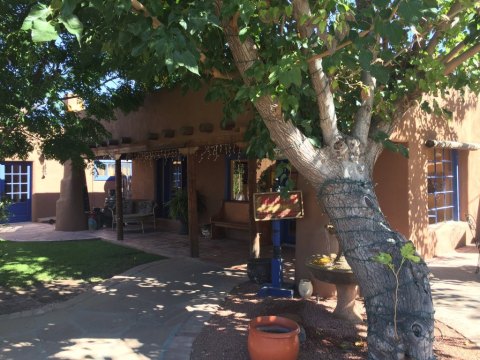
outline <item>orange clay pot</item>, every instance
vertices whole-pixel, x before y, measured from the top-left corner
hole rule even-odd
[[[294,321],[286,318],[275,316],[260,316],[252,320],[249,325],[248,348],[251,360],[293,360],[297,359],[299,351],[299,339],[298,335],[300,331],[299,325]]]

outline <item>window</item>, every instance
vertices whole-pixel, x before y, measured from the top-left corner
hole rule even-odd
[[[5,195],[9,198],[15,203],[22,202],[26,201],[30,199],[30,167],[28,164],[20,163],[7,163],[5,166],[5,185],[4,191]]]
[[[111,177],[115,177],[115,160],[98,160],[94,166],[94,181],[106,181]],[[132,174],[132,160],[121,160],[121,170],[122,174],[128,178],[131,178]],[[98,162],[104,165],[102,166],[98,166]]]
[[[170,179],[171,185],[171,191],[173,192],[177,190],[182,188],[182,174],[183,172],[182,159],[180,156],[179,158],[172,160],[171,181]]]
[[[458,192],[458,168],[457,151],[443,148],[432,148],[428,149],[429,153],[427,181],[428,187],[428,212],[429,224],[434,224],[446,221],[459,219]]]

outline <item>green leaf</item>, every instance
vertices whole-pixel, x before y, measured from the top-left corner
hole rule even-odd
[[[79,2],[79,0],[63,0],[63,2],[61,10],[61,16],[67,18],[72,15],[76,7]]]
[[[390,78],[390,71],[385,67],[377,65],[372,65],[370,68],[370,72],[373,77],[375,77],[378,82],[383,84],[387,84]]]
[[[45,20],[51,13],[51,9],[45,5],[43,4],[40,4],[33,6],[30,12],[23,22],[21,29],[24,30],[28,30],[32,29],[33,25],[33,22],[37,20]]]
[[[365,69],[369,69],[372,61],[373,60],[373,56],[371,52],[368,50],[361,50],[359,56],[359,62],[362,68]]]
[[[321,141],[317,138],[308,138],[308,141],[314,146],[320,148],[322,147],[322,145]]]
[[[404,0],[399,3],[398,14],[403,18],[409,23],[414,22],[418,22],[422,14],[421,13],[424,7],[422,2],[417,0]]]
[[[382,252],[380,252],[380,253],[374,256],[373,259],[376,262],[387,266],[392,264],[392,257],[390,254]]]
[[[421,258],[415,254],[416,251],[414,246],[413,243],[409,242],[402,246],[401,250],[401,254],[403,258],[407,259],[415,263],[416,263],[420,262]]]
[[[240,28],[239,34],[238,32],[239,37],[242,42],[247,38],[249,27],[245,27],[241,29]]]
[[[68,32],[76,36],[77,39],[79,43],[80,41],[83,30],[83,25],[82,23],[76,15],[72,15],[66,18],[64,16],[59,18],[60,22],[64,25]]]
[[[193,54],[189,51],[180,52],[176,51],[174,51],[173,55],[173,59],[177,67],[184,67],[189,71],[197,75],[199,75],[198,65],[197,60]]]
[[[33,22],[32,35],[32,40],[35,42],[45,42],[58,39],[58,33],[55,27],[49,22],[41,20],[37,20]]]
[[[291,84],[295,84],[296,86],[300,86],[302,81],[301,76],[301,68],[296,66],[287,71],[283,71],[278,74],[278,78],[280,83],[281,84],[287,88],[291,86]]]

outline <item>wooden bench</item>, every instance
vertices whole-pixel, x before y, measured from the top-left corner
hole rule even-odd
[[[211,230],[212,238],[217,238],[224,235],[224,228],[228,228],[238,230],[250,230],[249,217],[249,202],[241,201],[224,201],[220,210],[216,215],[211,217]]]
[[[123,220],[124,224],[133,223],[140,223],[143,234],[144,232],[144,222],[153,222],[154,231],[156,228],[155,218],[156,216],[155,211],[157,207],[156,203],[151,200],[145,200],[123,199]],[[115,210],[115,206],[107,208],[110,210],[112,217],[112,230],[113,230],[117,222],[116,214]]]

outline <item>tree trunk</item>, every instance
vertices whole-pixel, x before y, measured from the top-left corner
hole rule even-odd
[[[352,136],[341,134],[338,129],[333,98],[321,59],[317,59],[309,66],[312,85],[316,92],[323,143],[321,148],[314,147],[297,126],[284,115],[279,97],[264,95],[256,98],[253,104],[269,131],[270,137],[292,164],[318,192],[318,198],[335,226],[347,260],[356,276],[365,300],[368,320],[368,335],[369,359],[382,360],[418,359],[425,360],[433,359],[433,332],[434,328],[433,307],[428,279],[428,270],[425,263],[402,262],[401,247],[408,242],[401,234],[392,231],[381,211],[370,180],[374,164],[383,145],[368,139],[375,91],[375,82],[369,73],[362,71],[362,80],[370,89],[362,98],[361,104],[354,117],[355,125]],[[246,85],[254,83],[246,71],[257,61],[267,61],[260,58],[257,43],[251,38],[239,40],[238,14],[222,24],[236,65]],[[309,16],[309,3],[305,0],[293,1],[298,19],[303,15]],[[375,262],[372,258],[382,252],[392,255],[392,268]],[[308,35],[309,31],[299,20],[299,33]],[[409,103],[397,110],[400,118]]]
[[[432,347],[434,325],[433,306],[428,278],[428,268],[424,262],[416,263],[407,260],[400,269],[397,296],[396,292],[397,282],[392,269],[374,261],[373,257],[382,252],[391,254],[393,259],[393,270],[399,269],[402,258],[400,249],[407,241],[402,235],[392,230],[381,211],[371,182],[342,179],[326,181],[318,191],[318,199],[325,209],[336,229],[340,243],[346,258],[356,276],[365,301],[368,323],[368,335],[369,359],[381,360],[392,359],[434,359]]]

